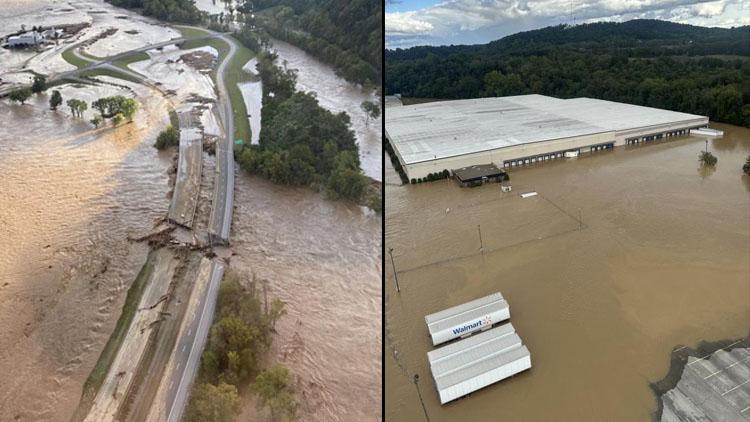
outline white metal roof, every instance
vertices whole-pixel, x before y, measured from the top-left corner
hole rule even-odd
[[[431,365],[463,351],[476,345],[492,339],[501,338],[515,333],[515,329],[512,323],[507,323],[490,330],[471,336],[464,340],[449,344],[431,351],[427,352],[428,361]]]
[[[435,332],[450,328],[481,317],[497,309],[509,307],[500,293],[495,293],[490,295],[459,305],[425,316],[425,321],[431,334]]]
[[[605,132],[619,131],[706,117],[652,108],[587,98],[561,99],[535,94],[531,95],[444,101],[389,108],[386,114],[386,133],[400,154],[406,164],[473,153],[524,144]]]
[[[466,381],[516,360],[520,357],[530,355],[527,348],[523,346],[520,337],[514,333],[508,333],[506,326],[501,326],[457,342],[443,348],[454,347],[442,354],[427,354],[433,376],[438,390],[441,390]],[[437,352],[442,349],[432,351]]]

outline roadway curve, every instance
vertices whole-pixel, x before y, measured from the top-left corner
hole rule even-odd
[[[220,110],[226,137],[217,146],[216,150],[217,164],[217,171],[216,186],[212,202],[212,209],[209,221],[209,235],[212,240],[224,244],[228,244],[232,218],[234,183],[234,164],[233,137],[234,133],[233,118],[233,109],[224,76],[227,66],[231,61],[237,50],[234,40],[224,34],[218,36],[229,45],[229,51],[219,66],[217,72],[217,87],[219,92]]]

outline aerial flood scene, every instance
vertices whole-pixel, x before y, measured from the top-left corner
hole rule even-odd
[[[666,15],[627,15],[576,8],[577,24],[566,12],[529,5],[519,17],[464,2],[405,2],[386,4],[384,163],[384,419],[391,421],[750,421],[750,105],[750,50],[731,46],[750,45],[749,26],[682,21]],[[549,13],[561,20],[548,24]]]
[[[353,46],[372,34],[381,39],[381,5],[361,5],[341,14],[326,0],[299,6],[287,1],[243,2],[172,0],[16,0],[0,2],[0,175],[0,245],[5,251],[0,266],[0,421],[218,421],[241,420],[375,421],[381,419],[381,286],[382,254],[380,64],[381,44],[371,44],[372,52]],[[276,28],[297,26],[304,13],[332,14],[328,25],[286,39]],[[327,44],[325,54],[310,45]]]

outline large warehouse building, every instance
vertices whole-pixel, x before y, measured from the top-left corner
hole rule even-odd
[[[708,117],[588,98],[562,99],[539,95],[520,96],[444,101],[397,107],[389,107],[386,113],[386,135],[409,179],[424,178],[429,174],[480,164],[494,164],[501,168],[506,168],[562,158],[568,153],[588,152],[689,133],[690,129],[707,126]]]

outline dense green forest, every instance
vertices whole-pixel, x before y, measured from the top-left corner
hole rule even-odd
[[[258,24],[272,36],[291,43],[335,67],[341,76],[356,83],[379,85],[382,78],[382,5],[380,1],[362,0],[246,0],[245,6],[241,7],[241,11],[257,10]]]
[[[215,317],[205,349],[202,354],[199,374],[191,395],[185,418],[188,422],[219,421],[234,421],[240,410],[239,392],[248,387],[256,390],[263,402],[263,392],[285,399],[281,402],[268,403],[271,411],[284,412],[293,416],[297,405],[291,389],[286,387],[289,376],[287,368],[277,367],[262,370],[262,361],[272,342],[275,323],[286,313],[283,302],[277,299],[267,302],[263,284],[253,276],[251,281],[243,283],[237,274],[228,271],[219,289]],[[268,386],[269,370],[272,375],[281,372],[284,389]]]
[[[323,189],[333,198],[344,198],[365,202],[370,181],[361,171],[357,145],[354,134],[350,127],[349,116],[343,112],[335,114],[321,107],[313,94],[295,91],[296,74],[290,70],[285,70],[275,64],[276,56],[265,51],[258,55],[258,68],[263,84],[262,128],[258,145],[245,146],[235,155],[241,167],[252,173],[258,174],[277,183],[314,186]]]
[[[419,47],[386,51],[386,93],[414,97],[452,99],[529,94],[533,93],[565,98],[582,96],[649,106],[709,116],[714,121],[750,126],[750,26],[730,29],[699,27],[654,20],[635,20],[622,23],[595,23],[571,27],[562,25],[517,34],[483,45],[434,47]]]
[[[202,19],[203,15],[196,7],[193,0],[105,0],[118,7],[142,9],[142,14],[166,21],[188,23],[194,23],[198,22]]]

